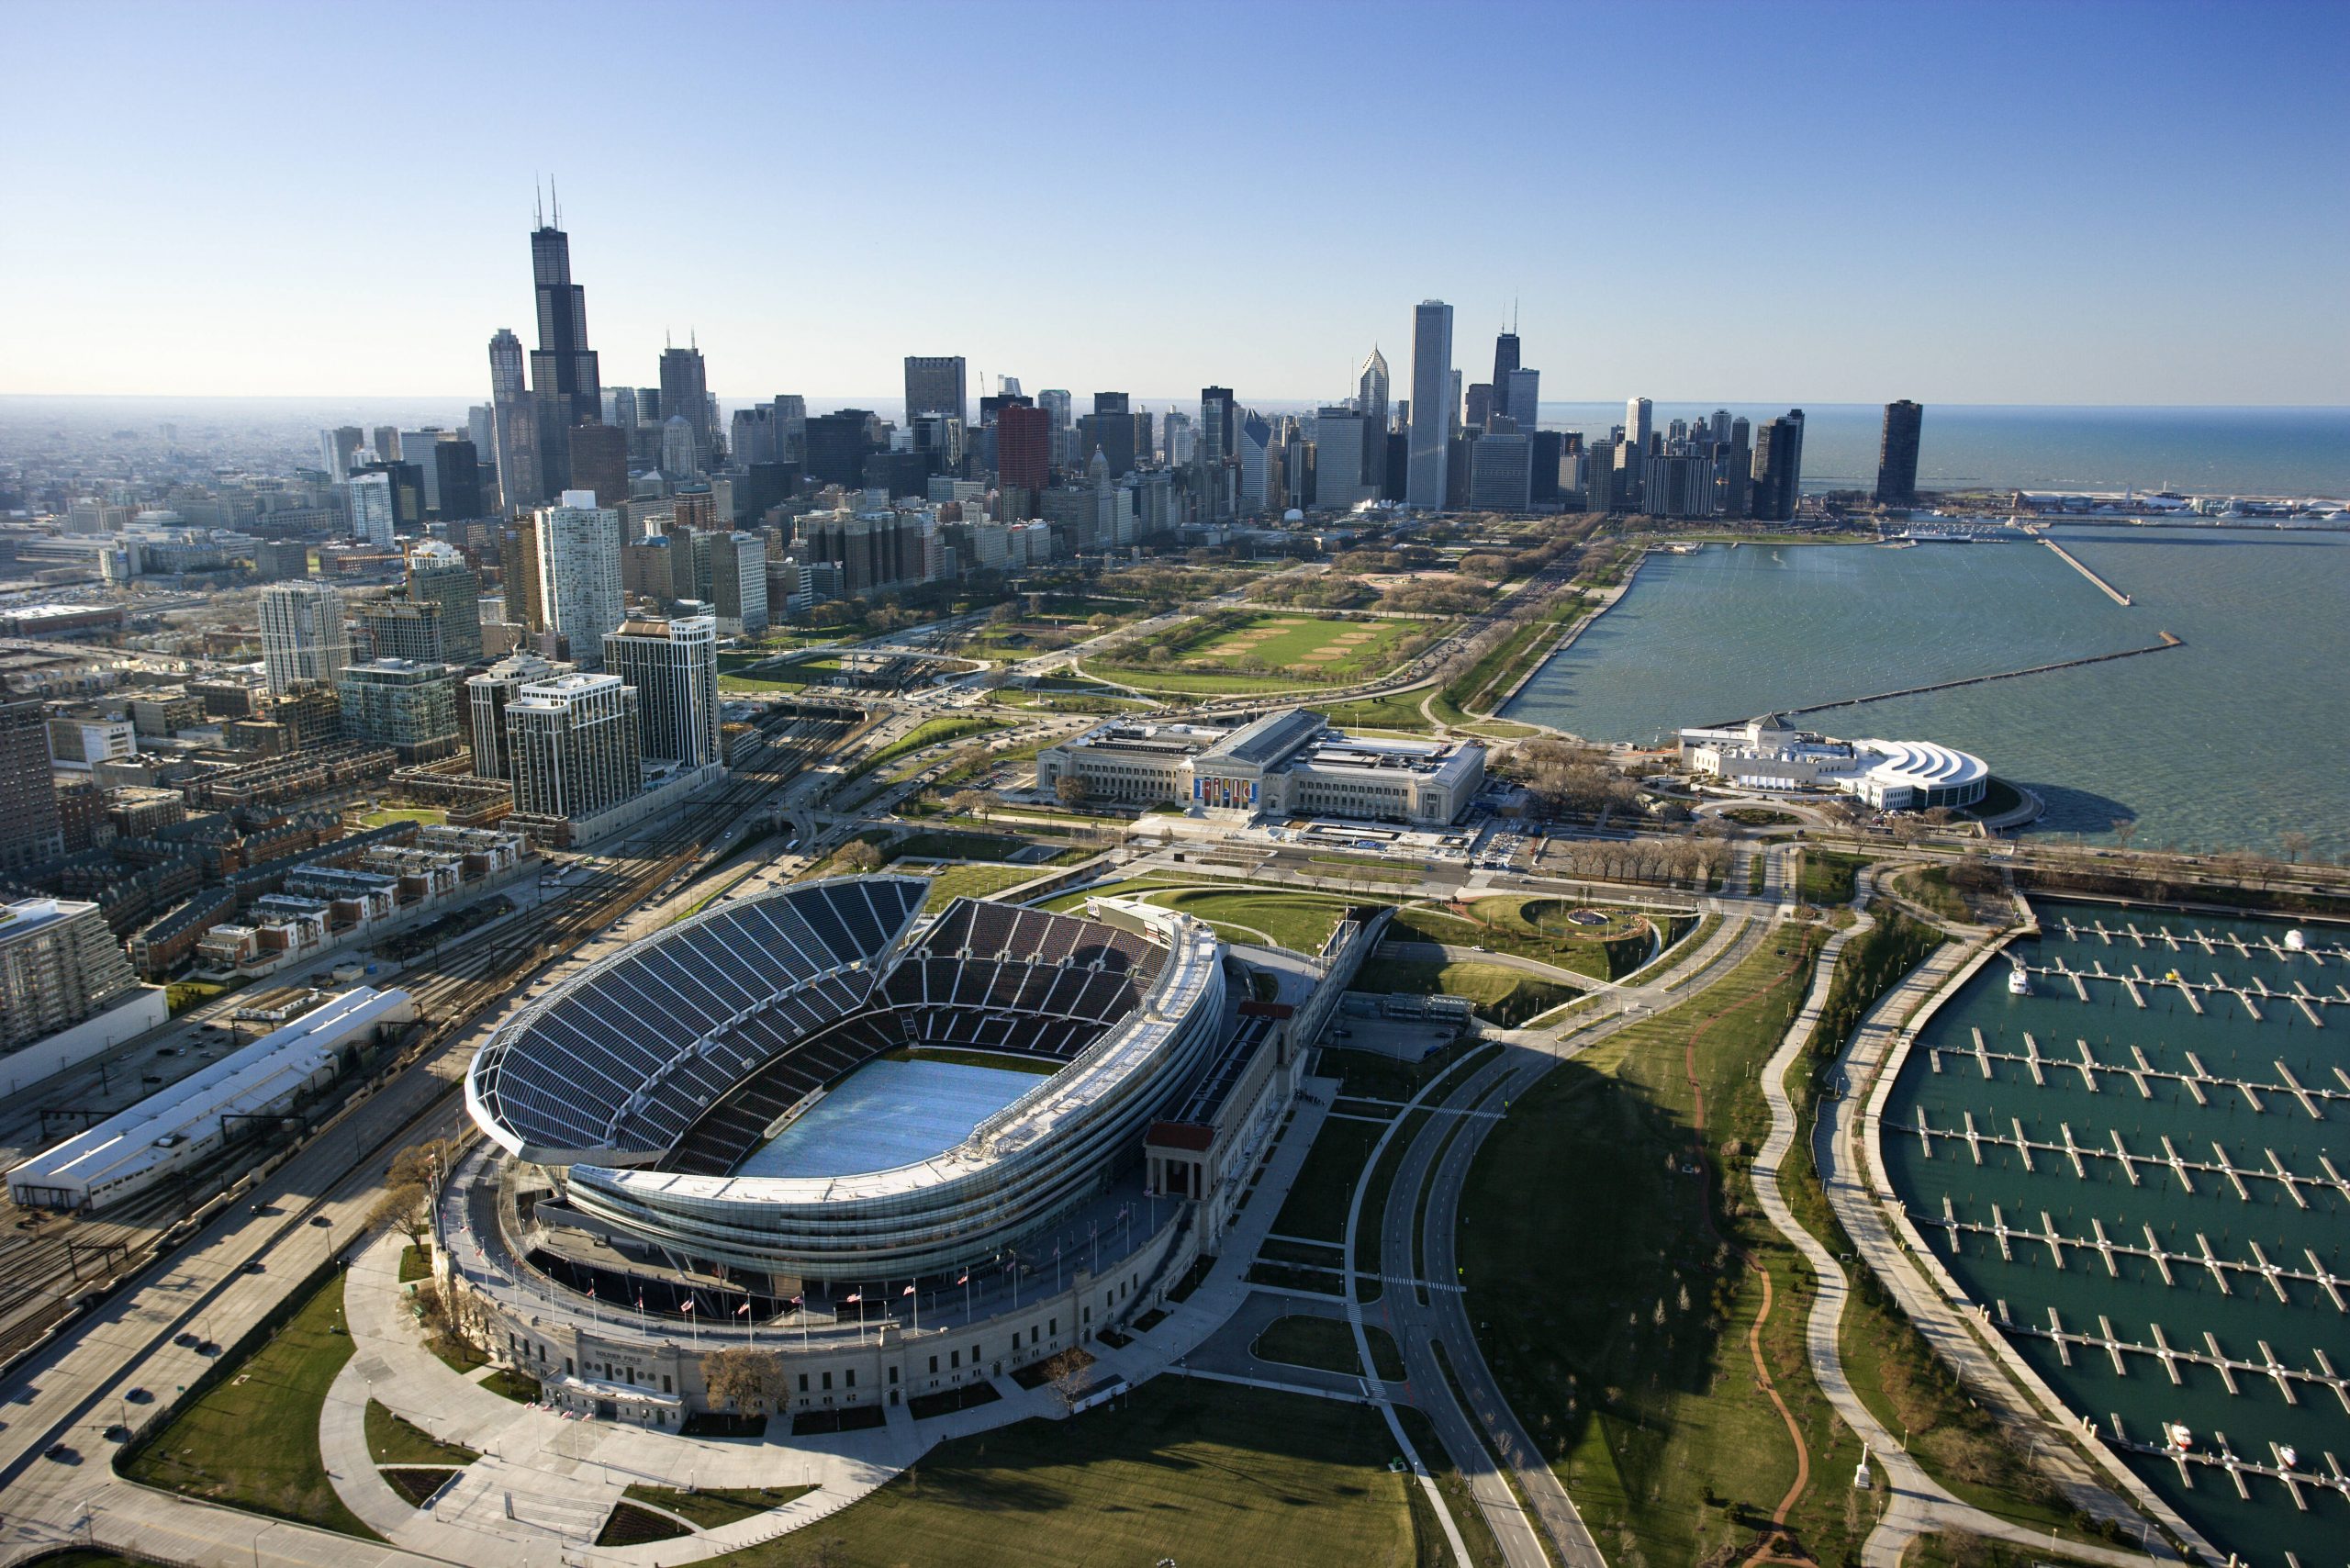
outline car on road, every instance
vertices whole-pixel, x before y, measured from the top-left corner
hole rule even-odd
[[[73,1450],[66,1443],[61,1441],[50,1444],[44,1451],[44,1457],[51,1461],[62,1462],[71,1462],[78,1457]]]

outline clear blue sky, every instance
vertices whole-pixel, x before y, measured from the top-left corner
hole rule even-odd
[[[1433,295],[1456,305],[1456,359],[1476,380],[1514,297],[1546,398],[2350,404],[2349,5],[1992,4],[1495,6],[1218,5],[42,5],[7,0],[12,139],[0,162],[0,392],[483,396],[487,336],[502,325],[532,338],[526,238],[534,174],[555,174],[607,385],[653,382],[664,330],[698,332],[720,395],[891,396],[905,353],[956,353],[1027,386],[1191,395],[1214,381],[1261,400],[1339,397],[1374,340],[1404,380],[1412,303]]]

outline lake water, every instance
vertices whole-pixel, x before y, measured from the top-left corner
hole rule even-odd
[[[2244,1461],[2273,1465],[2272,1443],[2295,1450],[2300,1470],[2325,1474],[2327,1454],[2350,1458],[2350,1405],[2322,1383],[2295,1382],[2290,1399],[2266,1373],[2237,1371],[2232,1393],[2216,1367],[2181,1362],[2175,1383],[2155,1357],[2124,1352],[2121,1372],[2102,1346],[2070,1345],[2070,1363],[2046,1334],[2052,1308],[2063,1331],[2170,1349],[2262,1362],[2264,1347],[2292,1371],[2350,1372],[2350,1321],[2313,1275],[2350,1275],[2350,1194],[2332,1178],[2350,1163],[2345,1098],[2317,1098],[2318,1120],[2284,1086],[2288,1079],[2321,1095],[2344,1096],[2350,1081],[2337,1073],[2350,1004],[2321,1005],[2322,1029],[2292,1003],[2199,990],[2198,1014],[2170,974],[2200,988],[2217,980],[2238,991],[2334,995],[2350,928],[2309,925],[2310,953],[2281,953],[2285,924],[2036,900],[2042,934],[2009,948],[2036,969],[2148,977],[2140,1007],[2117,980],[2070,980],[2041,972],[2027,997],[2009,994],[2006,964],[1994,960],[1922,1025],[1886,1105],[1882,1138],[1887,1173],[1926,1246],[1995,1321],[2004,1303],[2009,1343],[2078,1414],[2140,1442],[2160,1444],[2165,1422],[2189,1427],[2199,1452],[2226,1447]],[[2339,1562],[2350,1533],[2350,1499],[2305,1487],[2310,1512],[2298,1512],[2280,1483],[2255,1477],[2244,1500],[2221,1471],[2195,1468],[2191,1489],[2160,1456],[2132,1456],[2132,1468],[2219,1548],[2258,1568]],[[2231,1083],[2181,1081],[2196,1072],[2255,1084],[2250,1096]],[[1970,1121],[1983,1138],[1979,1159],[1962,1136]],[[2099,1068],[2087,1078],[2074,1066],[2085,1051]],[[2033,1147],[2027,1163],[2011,1142],[2019,1131]],[[2084,1153],[2077,1169],[2063,1148],[2067,1137]],[[2170,1271],[2146,1255],[2151,1236]],[[2261,1260],[2291,1274],[2263,1278]],[[2061,1265],[2042,1235],[2060,1237]]]
[[[2067,549],[2136,601],[2117,606],[2047,548],[2031,543],[1918,546],[1709,546],[1692,555],[1651,555],[1629,593],[1534,678],[1505,712],[1595,740],[1651,742],[1673,729],[2151,644],[2166,630],[2186,644],[2165,652],[1829,711],[1805,722],[1833,734],[1937,740],[1983,756],[1997,774],[2039,791],[2051,810],[2035,830],[2108,839],[2116,821],[2133,821],[2138,846],[2277,848],[2284,833],[2307,833],[2321,854],[2350,855],[2350,534],[2095,526],[2054,530]]]

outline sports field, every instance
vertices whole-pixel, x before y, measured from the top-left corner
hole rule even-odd
[[[1214,616],[1174,629],[1145,648],[1129,648],[1110,658],[1089,661],[1088,671],[1140,689],[1199,694],[1281,690],[1320,684],[1347,685],[1381,674],[1395,663],[1399,644],[1429,627],[1418,622],[1389,620],[1348,621],[1306,614],[1257,613],[1236,616]]]

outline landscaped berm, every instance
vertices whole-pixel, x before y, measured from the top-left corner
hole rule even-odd
[[[1162,1377],[1129,1394],[1123,1408],[1091,1411],[1064,1421],[1035,1420],[940,1445],[898,1479],[844,1511],[767,1544],[711,1561],[713,1568],[929,1568],[996,1563],[1080,1568],[1174,1560],[1189,1568],[1407,1568],[1445,1559],[1443,1537],[1432,1519],[1417,1519],[1404,1476],[1387,1469],[1397,1453],[1381,1417],[1368,1407],[1275,1392]]]

